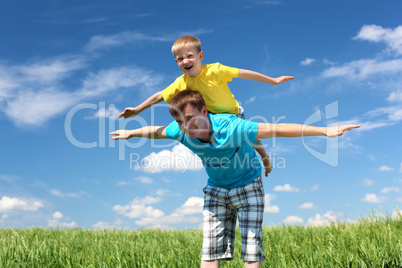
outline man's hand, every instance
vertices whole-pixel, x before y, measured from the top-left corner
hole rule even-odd
[[[272,170],[272,166],[269,156],[262,158],[263,163],[264,167],[264,172],[266,177],[268,177],[268,172],[269,174]]]
[[[359,128],[361,126],[359,125],[342,125],[344,126],[327,127],[326,134],[327,137],[331,138],[343,135],[344,132],[348,130],[351,130],[355,128]]]
[[[110,135],[115,135],[111,138],[114,140],[124,139],[128,139],[131,138],[130,131],[128,130],[117,130],[114,132],[110,133]]]
[[[293,76],[282,76],[275,79],[276,84],[278,84],[291,80],[295,79],[294,78]]]
[[[120,118],[129,118],[137,116],[140,112],[139,111],[136,107],[127,107],[129,108],[125,108],[125,110],[117,117]]]

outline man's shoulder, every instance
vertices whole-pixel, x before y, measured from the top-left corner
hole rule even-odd
[[[222,113],[219,113],[215,114],[210,114],[211,118],[211,120],[213,120],[215,124],[215,126],[222,126],[220,127],[232,125],[234,123],[239,122],[241,122],[237,120],[243,120],[234,115],[235,114]]]

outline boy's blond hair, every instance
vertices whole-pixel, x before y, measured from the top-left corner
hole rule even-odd
[[[184,35],[175,41],[173,45],[171,50],[172,50],[173,55],[176,55],[176,52],[182,48],[187,45],[189,45],[196,49],[197,53],[201,52],[201,43],[199,39],[193,36],[189,35]]]

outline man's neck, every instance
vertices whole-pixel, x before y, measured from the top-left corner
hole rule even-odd
[[[206,130],[201,133],[198,137],[199,140],[204,143],[213,143],[213,135],[211,123],[209,117],[208,118],[208,126]]]

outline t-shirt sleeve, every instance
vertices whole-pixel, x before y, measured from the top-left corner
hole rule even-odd
[[[173,98],[179,91],[184,90],[183,85],[184,81],[183,76],[180,76],[170,85],[162,91],[162,95],[165,102],[169,104]]]
[[[239,73],[239,69],[234,67],[231,67],[223,65],[218,62],[214,65],[215,69],[215,71],[223,81],[229,82],[232,81],[232,78],[237,78]]]
[[[172,121],[165,129],[165,132],[168,138],[174,140],[178,140],[176,141],[182,142],[184,135],[184,134],[180,129],[177,122],[176,121]]]
[[[238,139],[240,140],[242,144],[247,144],[251,145],[254,144],[258,130],[258,124],[259,123],[250,121],[243,119],[237,118],[235,119],[239,121],[237,127],[237,131]]]

